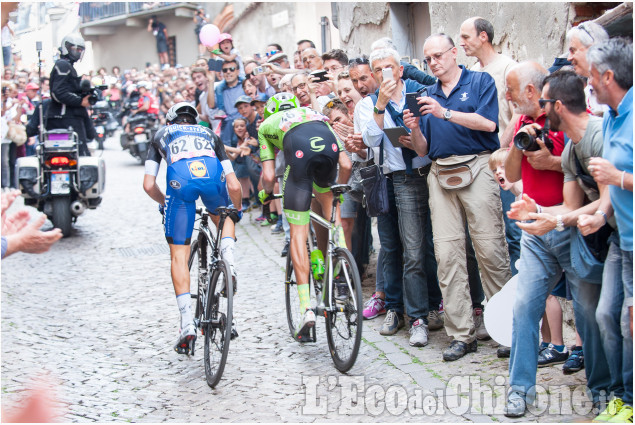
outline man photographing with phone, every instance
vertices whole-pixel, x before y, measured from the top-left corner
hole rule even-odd
[[[372,52],[369,61],[370,70],[379,86],[378,90],[360,101],[356,107],[356,119],[355,126],[361,129],[364,144],[372,149],[375,162],[383,164],[383,170],[387,177],[388,195],[391,208],[389,213],[378,217],[378,232],[385,255],[383,263],[384,270],[387,316],[380,331],[381,335],[392,335],[405,325],[404,312],[410,317],[410,346],[425,346],[428,342],[428,279],[436,279],[435,271],[426,269],[428,255],[432,255],[431,250],[426,250],[425,237],[428,232],[428,191],[426,180],[431,165],[428,158],[420,157],[411,149],[410,136],[403,136],[398,139],[405,148],[395,148],[385,134],[384,129],[404,126],[403,113],[407,92],[417,92],[424,87],[416,81],[402,79],[403,73],[399,53],[392,49],[377,49]]]
[[[438,269],[439,284],[444,298],[446,333],[454,339],[443,353],[444,361],[454,361],[477,349],[477,345],[468,279],[468,263],[456,260],[465,258],[466,242],[465,220],[468,225],[482,277],[483,288],[489,300],[511,277],[499,189],[488,163],[491,152],[498,149],[498,98],[494,80],[489,74],[470,71],[457,64],[457,50],[452,39],[443,33],[429,36],[424,45],[424,57],[433,74],[438,78],[437,84],[428,87],[429,96],[419,98],[421,118],[415,116],[409,111],[404,111],[404,122],[411,131],[412,144],[419,155],[429,154],[432,164],[428,182],[435,254],[439,260]],[[461,173],[451,174],[462,169]]]

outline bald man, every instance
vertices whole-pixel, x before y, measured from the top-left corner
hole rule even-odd
[[[309,69],[311,71],[319,70],[323,69],[324,64],[322,58],[318,52],[315,48],[309,47],[311,48],[304,49],[301,53],[302,61],[305,69]]]
[[[520,115],[513,115],[513,109],[505,94],[505,79],[509,71],[516,63],[513,59],[496,51],[493,46],[494,32],[493,25],[488,21],[480,17],[472,17],[463,22],[460,28],[460,45],[464,50],[467,57],[474,57],[478,60],[470,69],[474,71],[488,72],[494,79],[498,94],[499,113],[498,117],[500,146],[505,149],[511,144],[514,131],[514,126]],[[520,255],[520,229],[505,215],[515,198],[511,191],[506,191],[501,188],[500,193],[505,223],[505,232],[510,258],[510,266],[514,276],[517,272],[515,265]],[[488,334],[480,320],[482,330],[477,329],[477,334]],[[503,350],[498,352],[501,357],[506,357],[507,350]]]

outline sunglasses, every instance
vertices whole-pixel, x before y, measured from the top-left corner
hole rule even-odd
[[[338,79],[349,79],[350,77],[350,75],[348,71],[343,71],[338,74]]]
[[[363,55],[363,56],[349,60],[349,65],[360,64],[365,65],[369,64],[369,61],[367,56]]]
[[[577,28],[583,31],[587,34],[588,34],[594,44],[595,40],[594,38],[591,34],[586,28],[584,23],[582,23],[578,25]]]
[[[547,103],[554,103],[558,101],[554,99],[541,99],[543,98],[539,99],[539,105],[541,109],[545,109],[544,108]]]
[[[222,72],[233,72],[238,68],[234,67],[230,67],[226,68],[222,68]]]

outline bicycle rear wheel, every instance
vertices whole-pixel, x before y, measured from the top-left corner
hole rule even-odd
[[[208,283],[209,252],[211,251],[211,246],[205,237],[203,236],[192,242],[190,248],[190,256],[188,262],[188,267],[190,271],[190,294],[196,297],[194,315],[197,327],[200,329],[200,323],[204,316]]]
[[[334,255],[334,270],[340,269],[338,275],[334,277],[333,292],[333,311],[327,311],[326,321],[327,339],[331,355],[336,368],[341,372],[347,372],[355,363],[361,342],[362,330],[362,296],[361,281],[355,261],[352,255],[346,248],[336,248]]]
[[[217,385],[222,376],[226,362],[231,338],[233,302],[233,283],[229,263],[225,260],[219,260],[216,264],[211,276],[208,292],[205,319],[202,326],[205,338],[204,349],[205,372],[208,385],[213,388]]]

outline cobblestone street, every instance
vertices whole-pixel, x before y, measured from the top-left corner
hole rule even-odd
[[[2,261],[2,411],[9,411],[17,404],[36,377],[47,374],[64,421],[169,422],[370,422],[510,422],[502,413],[508,374],[508,359],[497,359],[495,341],[480,342],[478,351],[450,364],[442,361],[441,351],[451,342],[443,330],[431,332],[429,345],[423,348],[409,347],[407,329],[389,338],[378,334],[384,316],[364,322],[363,341],[356,364],[345,376],[335,369],[328,350],[323,319],[317,321],[318,342],[301,345],[290,338],[285,314],[283,275],[285,259],[280,256],[284,238],[255,222],[256,212],[247,214],[237,228],[238,292],[234,299],[234,314],[240,336],[231,342],[228,361],[221,381],[214,391],[206,385],[203,361],[203,340],[199,339],[194,357],[179,355],[172,350],[178,331],[178,312],[170,277],[169,253],[156,204],[142,191],[143,166],[119,147],[118,138],[109,138],[103,155],[107,166],[106,190],[101,207],[79,216],[72,236],[57,243],[49,252],[39,255],[16,254]],[[557,422],[589,421],[590,402],[572,389],[585,384],[584,373],[565,376],[558,365],[538,370],[538,384],[560,388],[562,407],[551,405],[526,416],[522,421]],[[374,290],[374,267],[364,282],[364,301]],[[469,397],[469,385],[483,389],[481,396]],[[164,164],[157,179],[164,188]],[[493,388],[489,402],[486,386]],[[477,406],[482,396],[484,408]]]

